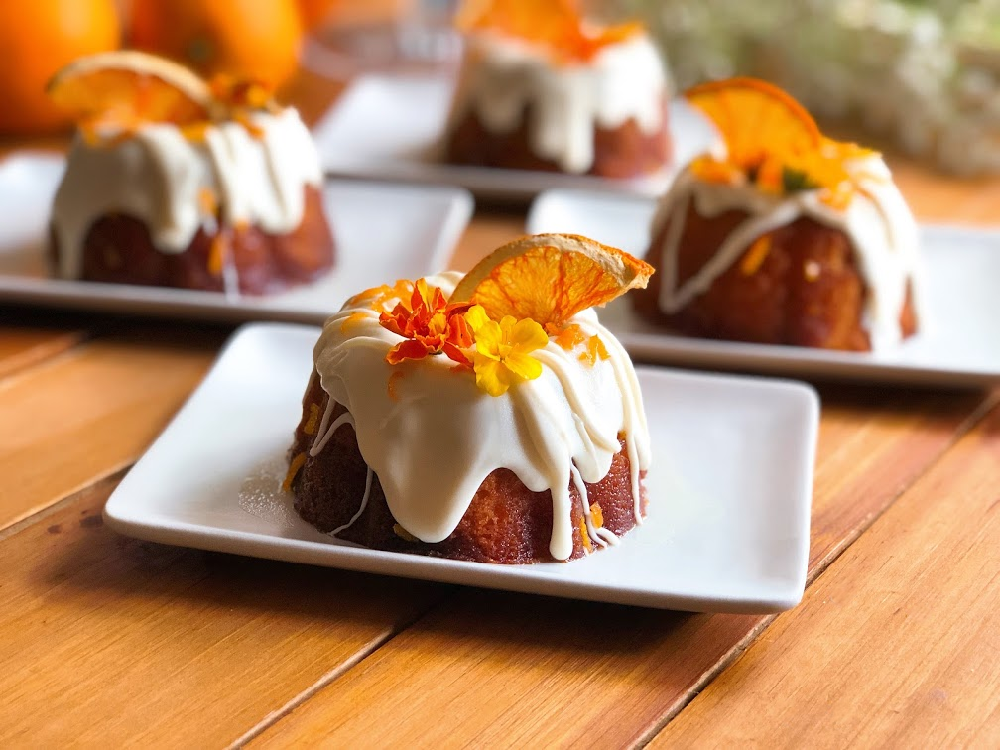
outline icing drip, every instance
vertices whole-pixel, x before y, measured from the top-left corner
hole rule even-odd
[[[653,134],[663,126],[668,83],[664,65],[650,40],[643,34],[603,49],[590,63],[554,64],[543,51],[517,40],[484,33],[470,36],[450,121],[449,131],[472,110],[486,129],[506,135],[521,126],[526,106],[532,107],[531,120],[527,125],[530,148],[539,156],[555,162],[567,173],[586,173],[594,163],[593,140],[595,127],[614,129],[633,118],[645,133]]]
[[[221,227],[255,224],[268,233],[285,234],[297,228],[303,219],[305,186],[320,186],[323,178],[312,138],[294,108],[276,114],[254,113],[252,123],[261,133],[257,137],[236,121],[209,126],[203,143],[188,141],[177,127],[167,124],[150,124],[118,144],[90,145],[77,137],[68,156],[66,171],[55,198],[52,223],[61,249],[60,277],[74,278],[79,275],[83,243],[92,224],[101,216],[114,213],[128,214],[146,223],[156,249],[166,253],[182,253],[201,226],[212,232],[217,229],[215,216],[206,210],[202,196],[207,189],[215,196],[221,211]],[[226,289],[230,289],[233,279],[226,279]]]
[[[352,417],[361,455],[380,481],[392,515],[407,532],[427,543],[441,542],[453,532],[483,480],[497,468],[510,468],[531,492],[550,491],[555,515],[550,550],[555,559],[565,560],[573,553],[573,529],[570,520],[570,481],[576,482],[583,503],[587,502],[584,483],[596,483],[608,474],[614,454],[620,450],[619,433],[624,433],[629,456],[636,518],[641,523],[640,471],[647,469],[650,461],[649,439],[637,379],[627,353],[589,310],[571,320],[604,342],[610,356],[589,366],[579,361],[577,351],[566,351],[553,341],[533,354],[544,366],[539,379],[521,382],[501,397],[489,397],[477,388],[472,378],[455,374],[450,361],[440,355],[394,367],[385,363],[385,355],[401,338],[378,324],[378,313],[365,307],[347,307],[328,319],[314,351],[316,369],[330,404],[341,403]],[[327,428],[334,406],[328,406],[311,453],[320,451],[340,418]],[[450,295],[461,274],[447,273],[427,280]],[[588,534],[600,545],[615,543],[615,535],[603,529],[588,528]],[[402,381],[389,396],[388,380],[406,367]],[[588,505],[584,514],[590,524]],[[350,316],[350,326],[341,325]]]
[[[862,323],[869,334],[872,349],[877,350],[897,344],[903,339],[898,319],[905,303],[907,284],[911,286],[918,319],[923,320],[917,224],[904,199],[891,180],[891,174],[880,157],[875,156],[857,160],[849,166],[861,177],[859,190],[845,210],[837,210],[821,202],[817,191],[802,191],[786,196],[766,195],[750,185],[736,186],[708,183],[697,179],[688,171],[683,172],[660,202],[652,229],[653,237],[658,236],[667,221],[670,225],[662,246],[659,308],[666,313],[678,312],[697,296],[708,290],[714,281],[732,265],[755,239],[804,216],[844,232],[851,243],[858,269],[867,289]],[[679,286],[677,280],[678,251],[691,201],[700,216],[712,217],[733,209],[746,211],[749,215],[726,239],[696,273]]]

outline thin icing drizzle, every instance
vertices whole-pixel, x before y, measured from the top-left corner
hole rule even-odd
[[[485,396],[470,378],[456,376],[445,357],[430,357],[407,365],[406,377],[391,397],[387,383],[396,368],[385,363],[385,355],[401,338],[378,324],[378,313],[366,307],[346,307],[328,319],[314,350],[315,367],[330,402],[310,452],[318,454],[336,428],[352,422],[362,457],[380,481],[392,515],[407,532],[427,543],[441,542],[453,532],[483,480],[498,467],[512,470],[531,492],[550,491],[555,515],[549,551],[556,560],[567,560],[573,551],[570,483],[578,488],[588,536],[599,547],[616,543],[611,531],[593,526],[585,483],[597,483],[607,475],[613,457],[621,448],[617,435],[623,432],[628,452],[635,519],[642,523],[639,475],[650,463],[649,439],[637,377],[624,349],[588,309],[571,321],[603,340],[610,356],[589,366],[579,361],[578,352],[566,351],[553,341],[534,353],[544,366],[539,379],[522,382],[500,397]],[[450,295],[461,274],[449,273],[427,279]],[[336,404],[342,404],[348,413],[328,424]],[[351,315],[351,326],[341,325]]]
[[[530,148],[539,156],[555,162],[566,172],[579,174],[589,171],[594,161],[593,140],[595,126],[613,130],[633,118],[644,133],[653,134],[663,126],[668,82],[663,63],[648,36],[639,35],[604,49],[589,63],[554,65],[542,51],[521,41],[483,32],[469,37],[467,51],[450,119],[449,132],[472,110],[487,130],[503,134],[509,133],[521,126],[526,108],[530,106],[532,119],[527,124]]]
[[[862,180],[863,192],[857,193],[845,210],[837,210],[823,203],[816,190],[804,190],[783,197],[764,194],[752,186],[734,186],[709,183],[698,179],[688,171],[683,172],[660,202],[652,228],[652,236],[658,237],[666,223],[670,222],[662,247],[660,270],[662,280],[658,303],[661,311],[674,314],[711,287],[712,283],[734,263],[754,240],[803,216],[844,232],[851,242],[858,268],[867,288],[862,323],[869,335],[873,351],[890,347],[903,340],[899,320],[910,284],[918,319],[922,320],[921,273],[917,224],[902,195],[892,182],[890,172],[880,157],[874,156],[858,160],[852,166],[859,175],[870,175]],[[700,269],[682,284],[678,284],[678,253],[691,203],[700,216],[712,217],[733,209],[747,211],[748,217],[732,231]]]

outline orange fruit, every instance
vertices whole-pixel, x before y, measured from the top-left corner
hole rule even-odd
[[[167,122],[184,125],[209,119],[213,103],[212,93],[208,84],[184,66],[149,54],[132,51],[119,51],[85,57],[71,63],[59,71],[49,83],[46,90],[53,101],[76,121],[82,123],[110,122],[125,126],[143,122]]]
[[[461,31],[493,31],[546,46],[561,60],[589,60],[605,46],[619,42],[641,31],[641,24],[629,23],[611,27],[585,30],[585,25],[576,0],[538,0],[534,2],[519,0],[465,0],[456,13],[455,24]]]
[[[134,47],[166,56],[184,63],[205,76],[222,73],[243,79],[253,79],[274,88],[282,84],[296,71],[303,30],[296,0],[131,0],[129,42]]]
[[[505,315],[532,319],[544,326],[560,326],[573,315],[590,307],[601,306],[634,288],[645,288],[654,270],[652,266],[622,251],[581,236],[562,234],[540,234],[522,238],[504,245],[479,262],[457,285],[449,301],[480,304],[492,319],[501,320]]]
[[[685,95],[688,102],[708,117],[718,130],[727,147],[729,161],[742,167],[758,169],[769,156],[776,154],[796,154],[818,150],[823,139],[813,119],[806,109],[782,89],[759,79],[741,77],[700,84],[688,90]]]
[[[45,84],[59,68],[80,56],[116,49],[120,42],[120,26],[114,0],[31,0],[24,2],[9,0],[0,3],[0,82],[0,134],[36,134],[55,131],[69,125],[70,117],[50,101],[45,92]]]

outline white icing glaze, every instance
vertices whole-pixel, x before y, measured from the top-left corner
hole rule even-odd
[[[183,253],[200,226],[215,229],[215,217],[206,213],[199,195],[204,187],[212,191],[220,205],[222,224],[232,226],[245,222],[277,234],[290,232],[300,225],[304,211],[304,187],[321,185],[322,175],[313,139],[295,109],[287,108],[276,114],[256,113],[250,118],[260,133],[257,137],[237,122],[225,122],[209,127],[203,144],[186,140],[176,125],[151,124],[119,143],[91,145],[78,136],[69,153],[65,175],[56,195],[53,210],[53,224],[61,251],[60,276],[73,279],[79,275],[83,240],[95,220],[106,213],[125,213],[145,222],[157,249],[165,253]]]
[[[540,378],[518,383],[500,397],[489,396],[477,388],[473,377],[452,372],[454,363],[442,355],[394,366],[385,363],[386,352],[403,339],[380,325],[378,313],[365,306],[345,308],[328,319],[313,352],[322,388],[331,397],[312,450],[318,452],[338,424],[327,425],[335,403],[342,404],[352,416],[361,455],[380,481],[393,517],[407,532],[427,543],[441,542],[453,532],[483,480],[496,468],[510,468],[531,491],[551,491],[555,518],[550,550],[556,560],[567,560],[573,549],[570,519],[570,481],[581,490],[581,501],[590,509],[583,482],[596,483],[608,473],[613,455],[621,449],[617,434],[624,432],[629,459],[636,521],[641,523],[639,473],[650,465],[648,431],[638,383],[632,364],[621,345],[597,320],[595,312],[587,310],[572,318],[587,336],[599,335],[610,356],[590,366],[577,359],[581,350],[565,351],[551,339],[547,346],[532,353],[544,366]],[[455,272],[427,278],[448,296],[461,276]],[[587,512],[587,529],[595,543],[604,546],[617,540],[611,531],[594,528]],[[395,399],[389,395],[389,378],[395,373],[403,373],[394,387]]]
[[[918,229],[916,222],[902,195],[892,182],[891,174],[881,157],[875,155],[852,161],[847,167],[857,176],[861,189],[844,210],[837,210],[822,202],[818,190],[799,191],[783,197],[766,194],[749,185],[725,185],[700,181],[688,170],[681,174],[659,203],[652,230],[656,238],[667,221],[671,223],[662,247],[659,307],[665,313],[676,313],[697,296],[708,290],[714,281],[732,265],[755,239],[802,216],[843,231],[851,242],[859,272],[866,286],[865,308],[862,323],[869,334],[872,350],[878,350],[898,344],[902,338],[899,320],[909,281],[918,318],[923,321]],[[677,287],[677,255],[683,233],[685,219],[691,200],[700,216],[712,217],[733,209],[747,211],[749,217],[734,229],[709,260],[681,286]]]
[[[516,39],[487,33],[470,35],[450,120],[449,131],[472,110],[484,127],[493,132],[506,134],[521,126],[525,108],[530,105],[532,109],[528,130],[529,145],[538,156],[553,161],[568,173],[586,173],[593,164],[593,139],[595,126],[613,130],[633,117],[644,132],[652,134],[662,127],[668,86],[665,67],[654,46],[647,36],[640,34],[605,48],[587,63],[555,64],[544,50]]]

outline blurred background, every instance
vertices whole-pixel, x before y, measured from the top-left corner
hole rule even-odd
[[[599,20],[642,19],[659,42],[679,90],[703,79],[749,74],[767,78],[792,91],[833,133],[901,151],[943,171],[961,175],[1000,174],[1000,0],[798,0],[588,0],[586,10]],[[297,86],[304,76],[342,82],[366,70],[455,65],[461,42],[449,27],[456,0],[33,0],[2,0],[0,10],[0,137],[42,135],[68,127],[43,96],[43,85],[58,68],[80,55],[127,46],[157,52],[180,60],[205,73],[224,71],[257,78],[273,85],[295,104]]]

